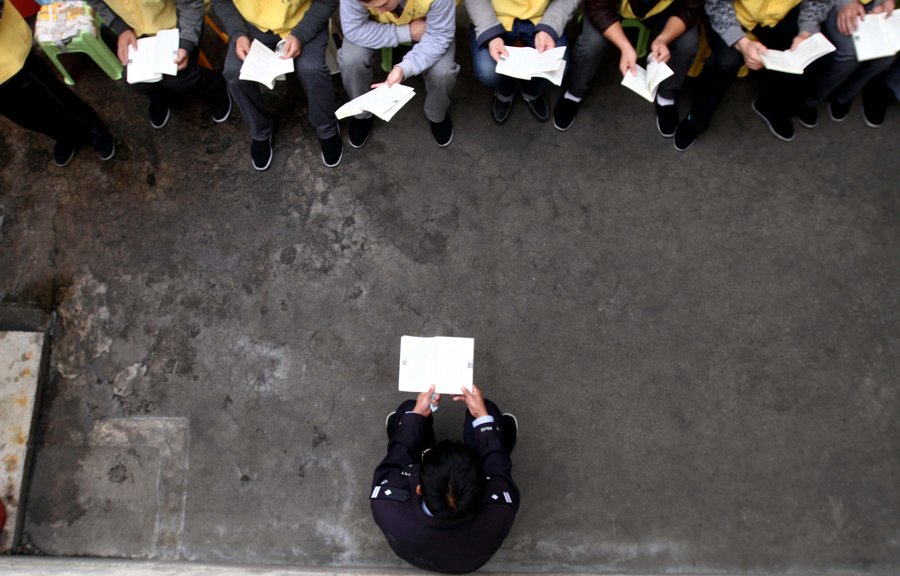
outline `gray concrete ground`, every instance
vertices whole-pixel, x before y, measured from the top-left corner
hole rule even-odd
[[[77,91],[102,112],[120,141],[116,160],[101,164],[85,149],[67,169],[51,166],[48,140],[0,120],[0,298],[6,303],[58,311],[25,527],[28,551],[162,560],[391,569],[401,568],[369,516],[369,478],[385,447],[383,416],[405,398],[395,389],[400,335],[469,335],[476,339],[476,381],[503,409],[516,412],[523,430],[513,458],[524,501],[516,525],[488,570],[526,572],[900,571],[900,425],[897,382],[900,369],[900,236],[897,165],[900,148],[900,108],[894,106],[883,129],[866,129],[856,109],[841,125],[826,119],[788,145],[773,138],[749,108],[755,81],[741,80],[728,95],[711,131],[682,155],[656,133],[651,106],[618,86],[611,62],[570,132],[534,121],[520,100],[506,126],[494,126],[488,117],[489,93],[472,79],[467,42],[460,31],[461,80],[452,110],[457,132],[449,149],[434,147],[417,98],[388,125],[378,124],[364,150],[347,149],[338,169],[324,169],[298,86],[280,84],[272,98],[280,117],[272,169],[260,174],[250,168],[247,127],[239,116],[215,126],[199,102],[177,109],[165,130],[150,129],[142,100],[80,62]],[[462,409],[449,405],[437,415],[439,435],[459,435]]]

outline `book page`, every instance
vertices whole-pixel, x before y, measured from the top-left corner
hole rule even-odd
[[[126,72],[126,80],[129,84],[157,82],[162,79],[162,74],[156,68],[156,37],[141,38],[137,42],[137,49],[130,45],[128,47],[128,58]]]
[[[160,30],[156,35],[156,70],[162,74],[173,75],[177,75],[178,72],[176,60],[179,47],[179,29],[170,29],[168,30]]]
[[[802,74],[806,66],[817,59],[835,50],[833,45],[822,33],[816,33],[799,44],[795,50],[780,51],[768,49],[761,57],[766,69],[795,74]]]
[[[294,73],[294,63],[292,59],[283,59],[276,56],[274,52],[259,41],[254,39],[249,52],[242,65],[239,79],[255,81],[273,89],[276,78],[282,75]]]
[[[542,73],[549,73],[555,76],[560,68],[560,60],[564,63],[565,47],[557,47],[542,53],[533,48],[525,47],[505,46],[509,55],[498,62],[495,68],[496,73],[526,80]]]
[[[652,102],[654,98],[648,87],[647,70],[640,66],[636,66],[637,74],[633,76],[630,72],[626,72],[621,81],[621,85],[628,88],[647,100]]]
[[[862,19],[857,21],[857,28],[852,37],[858,61],[863,61],[892,56],[897,52],[900,41],[900,18],[888,18],[886,13],[879,14],[868,14]],[[895,38],[892,38],[891,30],[893,26]]]
[[[653,96],[655,98],[659,85],[668,78],[674,75],[674,71],[665,63],[657,62],[651,58],[648,58],[647,75],[647,85]]]
[[[442,337],[417,337],[405,335],[401,337],[401,345],[399,369],[399,390],[419,393],[427,390],[434,383],[436,393],[459,395],[463,386],[471,389],[473,381],[474,339],[470,338]]]
[[[368,111],[387,122],[416,94],[413,88],[400,84],[395,84],[389,87],[384,84],[342,105],[335,113],[338,119],[356,115]]]

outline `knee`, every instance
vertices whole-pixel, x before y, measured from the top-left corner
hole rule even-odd
[[[718,52],[714,52],[704,65],[704,68],[709,67],[714,70],[729,73],[736,73],[745,63],[742,54],[736,49],[732,48],[728,48]]]
[[[358,50],[348,50],[346,45],[338,50],[337,54],[339,67],[342,73],[346,72],[356,72],[371,68],[371,60],[368,55]]]
[[[320,59],[314,58],[298,58],[296,61],[296,72],[299,77],[321,75],[326,77],[329,76],[329,71],[325,63],[324,58]]]
[[[460,67],[456,62],[451,61],[446,63],[439,62],[433,66],[428,72],[430,79],[441,83],[445,83],[454,81],[458,75]]]

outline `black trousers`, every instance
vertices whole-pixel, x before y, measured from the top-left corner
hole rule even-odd
[[[59,80],[53,71],[38,57],[30,53],[20,71],[0,86],[0,114],[27,129],[45,134],[56,141],[75,146],[86,144],[96,144],[100,139],[109,137],[109,132],[93,108]]]
[[[690,113],[690,119],[701,132],[706,130],[724,95],[744,63],[743,54],[735,47],[728,46],[712,28],[708,18],[704,14],[704,23],[712,54],[706,61],[699,77]],[[759,105],[788,118],[796,113],[802,97],[808,90],[813,80],[819,77],[831,59],[827,56],[812,63],[802,75],[782,73],[764,69],[753,73],[759,76],[761,85]],[[751,31],[757,39],[769,49],[788,50],[799,31],[798,27],[799,5],[793,9],[774,27],[757,26]]]
[[[224,97],[226,90],[226,83],[221,73],[212,71],[197,64],[199,49],[196,49],[190,54],[187,67],[183,70],[179,70],[176,76],[163,75],[163,79],[158,82],[129,84],[130,88],[147,97],[151,102],[166,106],[177,104],[183,95],[195,96],[203,99],[210,105],[214,104],[217,97]]]

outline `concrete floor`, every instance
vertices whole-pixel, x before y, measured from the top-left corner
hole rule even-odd
[[[534,121],[520,100],[502,128],[489,121],[489,93],[473,80],[463,30],[458,51],[463,70],[452,110],[457,133],[449,149],[434,147],[417,98],[388,125],[378,124],[364,150],[348,148],[338,169],[323,168],[298,86],[281,84],[272,96],[279,118],[272,169],[258,174],[250,166],[247,128],[238,114],[215,126],[199,102],[177,109],[165,130],[150,129],[144,101],[81,62],[76,90],[102,113],[119,139],[117,158],[102,164],[86,149],[65,170],[51,166],[49,141],[0,119],[0,298],[6,304],[58,311],[25,526],[31,548],[50,554],[215,562],[394,569],[401,567],[370,518],[369,479],[384,450],[383,418],[406,396],[396,391],[400,335],[468,335],[476,340],[476,382],[504,409],[517,413],[522,430],[513,460],[524,502],[509,540],[486,569],[490,571],[668,572],[841,570],[892,573],[900,572],[900,184],[900,106],[879,131],[864,126],[857,106],[841,125],[826,118],[788,145],[773,138],[750,109],[755,80],[740,80],[728,94],[711,131],[681,155],[656,133],[651,105],[618,86],[611,61],[570,132]],[[438,413],[438,434],[459,435],[463,412],[452,405]]]

